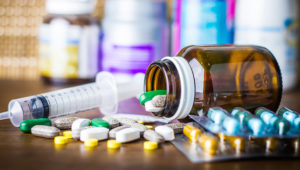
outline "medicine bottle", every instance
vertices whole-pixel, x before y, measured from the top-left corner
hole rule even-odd
[[[130,80],[135,73],[145,73],[148,65],[164,56],[168,56],[169,50],[168,46],[169,40],[169,27],[167,17],[167,6],[165,0],[107,0],[105,4],[104,16],[102,21],[103,27],[103,34],[101,56],[101,71],[108,71],[113,73],[119,80],[123,81]]]
[[[92,0],[46,0],[46,10],[48,15],[44,17],[43,22],[40,26],[39,33],[39,61],[40,73],[42,77],[46,82],[55,83],[71,83],[92,81],[98,71],[99,39],[99,25],[97,20],[91,16],[96,1]]]
[[[282,80],[279,67],[274,57],[266,48],[258,46],[244,46],[222,45],[220,46],[190,46],[183,48],[175,57],[166,57],[158,61],[153,62],[148,68],[145,77],[145,91],[159,90],[162,89],[167,91],[167,99],[164,108],[161,112],[153,113],[157,116],[163,116],[172,119],[181,119],[186,117],[190,114],[196,114],[200,110],[206,112],[210,107],[219,106],[229,111],[234,107],[242,107],[250,111],[254,111],[257,107],[262,106],[274,111],[277,109],[280,103],[282,92]]]

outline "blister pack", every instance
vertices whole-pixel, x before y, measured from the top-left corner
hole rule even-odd
[[[184,129],[184,134],[177,135],[175,140],[171,142],[193,162],[208,162],[229,160],[236,159],[242,159],[264,157],[299,157],[300,134],[300,127],[298,123],[299,114],[286,108],[280,109],[277,114],[265,108],[256,108],[255,115],[242,108],[234,108],[230,114],[225,110],[219,107],[213,107],[215,108],[210,108],[206,114],[201,116],[189,115],[196,123],[186,125]]]

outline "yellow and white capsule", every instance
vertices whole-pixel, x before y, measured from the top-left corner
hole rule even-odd
[[[218,149],[218,141],[217,137],[214,136],[209,134],[201,134],[199,137],[199,143],[201,146],[204,152],[208,153],[208,154],[212,155],[216,154],[216,153]]]
[[[200,134],[202,133],[201,130],[191,125],[186,125],[183,130],[184,135],[188,137],[192,142],[196,142]]]
[[[265,148],[263,149],[267,152],[273,151],[277,150],[280,146],[280,140],[278,138],[270,137],[268,138],[253,138],[252,141],[253,141],[257,144]]]
[[[266,149],[267,150],[269,151],[269,150],[273,151],[278,149],[280,145],[280,140],[276,138],[270,138],[266,139],[266,147],[265,145]]]
[[[293,140],[293,144],[292,145],[294,149],[295,153],[298,153],[300,148],[299,149],[300,142],[300,138],[295,138],[297,139]]]
[[[218,133],[218,135],[220,142],[226,142],[224,141],[228,138],[227,137],[224,133]]]
[[[240,151],[241,151],[245,150],[246,142],[245,138],[237,136],[226,136],[226,140],[231,146],[235,148],[235,150],[239,152]]]

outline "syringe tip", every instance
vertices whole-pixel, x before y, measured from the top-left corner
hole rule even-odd
[[[9,118],[9,112],[2,112],[4,113],[0,113],[0,120],[10,119]]]

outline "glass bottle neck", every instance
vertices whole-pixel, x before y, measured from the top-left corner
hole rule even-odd
[[[192,71],[187,61],[182,57],[166,57],[161,60],[152,63],[147,70],[145,80],[145,91],[161,90],[162,89],[167,91],[167,96],[166,103],[163,110],[160,112],[153,113],[157,116],[163,116],[171,120],[176,119],[180,119],[184,118],[188,115],[192,108],[194,99],[194,81]]]

